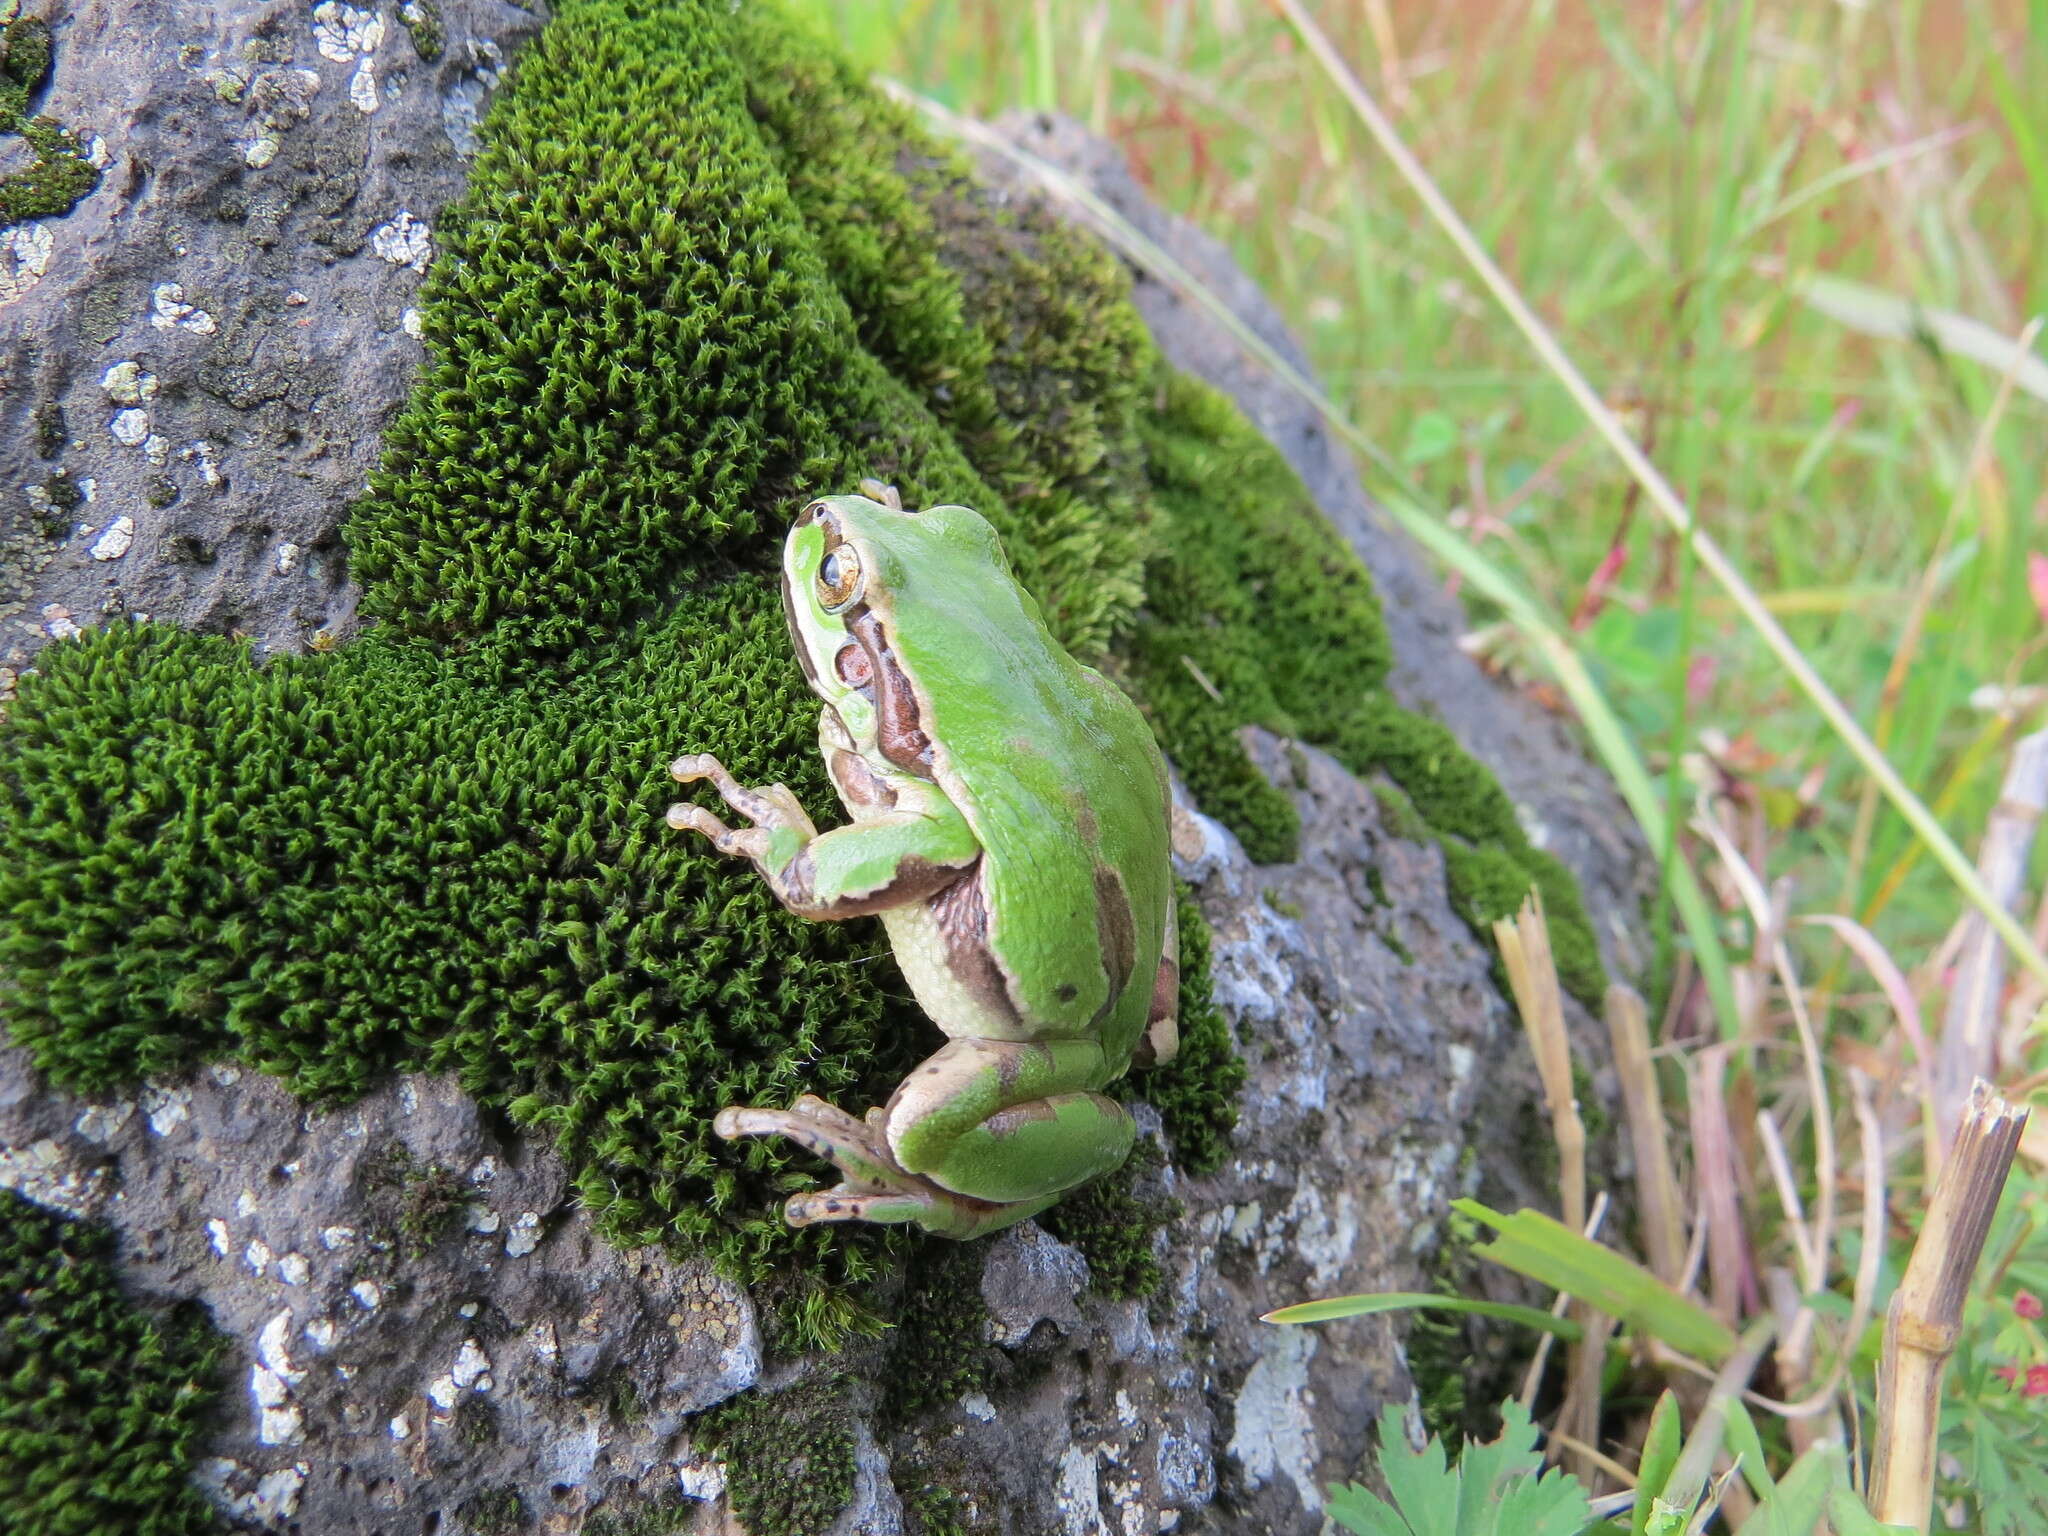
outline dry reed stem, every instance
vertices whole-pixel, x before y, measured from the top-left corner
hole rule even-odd
[[[2005,974],[2005,945],[1977,913],[1966,914],[1962,950],[1935,1057],[1934,1098],[1942,1143],[1953,1136],[1973,1081],[1994,1078],[2000,1000]],[[2001,789],[2001,797],[1987,824],[1977,867],[1985,885],[2008,910],[2019,902],[2036,827],[2048,800],[2048,732],[2038,732],[2018,742]]]
[[[1667,1284],[1679,1288],[1684,1272],[1686,1248],[1682,1199],[1670,1152],[1671,1129],[1665,1116],[1648,1034],[1645,1006],[1639,995],[1618,983],[1607,990],[1604,1011],[1624,1103],[1633,1154],[1640,1220],[1651,1272]]]
[[[1709,1283],[1708,1303],[1713,1313],[1731,1325],[1743,1314],[1748,1265],[1736,1186],[1733,1142],[1722,1083],[1732,1045],[1717,1045],[1702,1051],[1692,1060],[1689,1076],[1689,1123],[1694,1151],[1694,1174],[1700,1197]]]
[[[1570,1044],[1564,1020],[1564,1009],[1540,897],[1532,890],[1512,920],[1496,920],[1493,930],[1540,1077],[1560,1159],[1561,1219],[1573,1231],[1583,1230],[1586,1224],[1585,1131],[1573,1091]]]
[[[1981,1078],[1973,1086],[1948,1155],[1943,1165],[1904,1276],[1888,1311],[1878,1382],[1878,1431],[1870,1480],[1869,1507],[1877,1520],[1927,1531],[1932,1508],[1942,1378],[1959,1333],[1970,1279],[1980,1259],[1992,1217],[2028,1118],[2027,1109],[2006,1102]]]
[[[1585,1149],[1587,1136],[1573,1091],[1570,1044],[1564,1017],[1564,1007],[1540,896],[1532,889],[1513,919],[1495,921],[1493,930],[1541,1080],[1559,1157],[1561,1215],[1565,1225],[1575,1231],[1587,1230]],[[1613,1321],[1581,1302],[1570,1309],[1585,1331],[1567,1350],[1567,1393],[1556,1421],[1575,1439],[1589,1442],[1597,1438],[1601,1368]],[[1582,1479],[1590,1480],[1596,1467],[1556,1441],[1552,1449],[1565,1450],[1565,1465]]]

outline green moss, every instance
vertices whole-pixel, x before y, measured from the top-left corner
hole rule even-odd
[[[732,1511],[751,1536],[812,1536],[827,1529],[853,1498],[855,1469],[851,1406],[840,1377],[816,1376],[778,1392],[751,1391],[699,1415],[692,1423],[692,1439],[699,1447],[715,1452],[725,1463]]]
[[[68,424],[61,404],[53,400],[37,406],[33,419],[38,456],[46,459],[55,457],[69,442]]]
[[[1115,1299],[1150,1296],[1157,1291],[1162,1279],[1156,1240],[1159,1230],[1183,1213],[1180,1201],[1139,1187],[1155,1178],[1164,1165],[1164,1157],[1152,1141],[1140,1139],[1124,1164],[1067,1196],[1037,1219],[1049,1233],[1078,1249],[1090,1264],[1090,1291]]]
[[[959,1493],[935,1483],[923,1482],[906,1489],[899,1487],[897,1491],[904,1511],[906,1536],[977,1536],[991,1529],[988,1522],[972,1519],[970,1502]]]
[[[417,55],[423,62],[432,63],[439,59],[445,47],[445,32],[438,8],[429,0],[403,0],[398,11],[401,22],[407,29]]]
[[[463,1501],[457,1512],[465,1528],[475,1536],[510,1536],[529,1527],[524,1503],[516,1489],[506,1486],[480,1492]]]
[[[909,1265],[910,1279],[896,1314],[903,1320],[890,1334],[886,1367],[877,1376],[884,1386],[883,1419],[892,1424],[919,1418],[973,1392],[986,1390],[993,1379],[1000,1353],[986,1338],[987,1308],[980,1289],[984,1255],[980,1247],[933,1240],[925,1243]]]
[[[70,1220],[0,1190],[0,1527],[15,1536],[193,1536],[218,1529],[217,1520],[189,1480],[201,1442],[224,1344],[197,1309],[166,1314],[145,1311],[122,1294],[114,1271],[112,1238],[102,1227]]]
[[[34,163],[0,179],[0,225],[64,216],[99,184],[100,172],[84,158],[84,150],[70,130],[49,117],[28,117],[29,105],[45,85],[53,58],[49,26],[38,18],[17,18],[0,33],[0,134],[18,132],[34,154]]]
[[[1237,1099],[1248,1070],[1236,1050],[1228,1021],[1214,1001],[1209,932],[1191,889],[1182,886],[1177,906],[1181,982],[1178,1021],[1181,1044],[1172,1063],[1133,1074],[1131,1090],[1158,1109],[1176,1162],[1186,1173],[1203,1174],[1215,1171],[1228,1158],[1230,1134],[1237,1122]]]
[[[628,1505],[609,1499],[583,1525],[584,1536],[676,1536],[691,1529],[701,1505],[676,1493],[663,1493],[649,1499]]]
[[[1572,878],[1554,858],[1531,845],[1503,789],[1439,722],[1403,709],[1383,687],[1391,656],[1368,576],[1351,551],[1322,521],[1282,458],[1212,390],[1170,374],[1159,381],[1164,407],[1146,426],[1152,478],[1174,529],[1147,572],[1147,606],[1130,641],[1132,674],[1177,765],[1203,807],[1232,827],[1254,859],[1269,863],[1295,858],[1298,828],[1291,800],[1257,773],[1236,733],[1250,723],[1324,748],[1360,777],[1387,774],[1445,852],[1453,903],[1483,937],[1494,919],[1512,913],[1533,884],[1545,897],[1561,979],[1582,1000],[1596,1006],[1605,981],[1595,941]]]

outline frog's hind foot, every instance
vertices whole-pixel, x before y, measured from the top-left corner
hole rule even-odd
[[[1044,1208],[1056,1197],[1013,1203],[993,1203],[964,1196],[901,1168],[887,1149],[879,1129],[809,1094],[785,1111],[730,1105],[718,1111],[712,1126],[720,1137],[784,1136],[837,1166],[843,1178],[835,1187],[794,1195],[785,1203],[785,1221],[797,1227],[827,1222],[911,1223],[945,1237],[968,1238],[999,1230]]]

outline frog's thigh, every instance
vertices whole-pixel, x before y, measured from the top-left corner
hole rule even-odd
[[[1095,1042],[1015,1042],[955,1039],[912,1072],[889,1102],[884,1124],[892,1152],[902,1166],[962,1195],[993,1202],[1021,1202],[1068,1189],[1121,1164],[1135,1137],[1135,1124],[1121,1103],[1088,1089],[1102,1077],[1103,1053]]]

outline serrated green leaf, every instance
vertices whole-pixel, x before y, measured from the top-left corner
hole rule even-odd
[[[1457,1467],[1448,1467],[1440,1439],[1433,1438],[1418,1452],[1407,1445],[1403,1410],[1389,1404],[1380,1419],[1380,1467],[1398,1511],[1357,1484],[1332,1487],[1326,1511],[1341,1527],[1364,1536],[1579,1536],[1593,1524],[1587,1492],[1574,1476],[1558,1470],[1542,1476],[1536,1428],[1517,1402],[1504,1404],[1502,1434],[1492,1443],[1469,1442]]]

